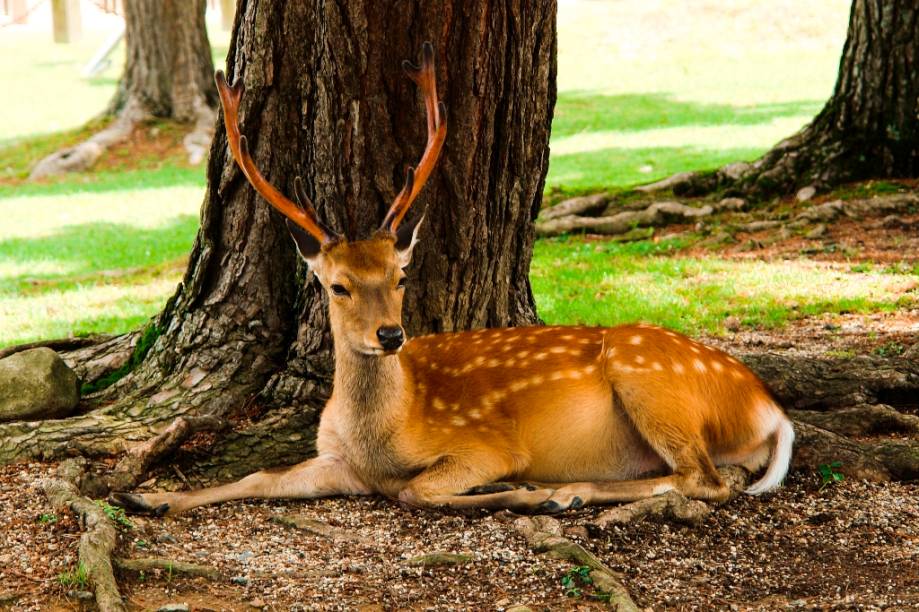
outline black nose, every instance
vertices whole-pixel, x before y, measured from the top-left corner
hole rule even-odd
[[[385,326],[379,328],[377,331],[377,336],[382,347],[386,350],[393,350],[398,348],[404,343],[404,334],[403,329],[399,326]]]

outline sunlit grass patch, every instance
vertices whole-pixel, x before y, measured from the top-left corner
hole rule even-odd
[[[202,187],[175,187],[160,189],[121,190],[99,193],[79,193],[64,197],[49,195],[0,199],[0,323],[0,345],[88,333],[129,331],[156,313],[173,292],[184,271],[184,261],[191,248],[198,225],[198,214],[203,192]]]
[[[684,257],[672,254],[679,249],[679,243],[636,243],[624,245],[572,239],[538,241],[533,261],[531,278],[540,315],[548,323],[606,325],[643,321],[658,324],[689,333],[722,332],[725,317],[736,315],[744,325],[756,327],[776,327],[792,319],[829,312],[862,312],[887,311],[919,304],[916,276],[880,271],[853,272],[848,265],[802,260],[766,262]]]

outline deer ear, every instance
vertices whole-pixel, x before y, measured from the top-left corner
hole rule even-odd
[[[318,256],[321,250],[321,244],[317,239],[290,220],[285,218],[285,222],[289,232],[295,243],[298,252],[302,259],[309,265],[311,269],[316,265]]]
[[[410,262],[413,249],[418,240],[418,232],[424,218],[423,214],[413,221],[403,223],[397,228],[395,246],[399,260],[400,267],[405,268]]]

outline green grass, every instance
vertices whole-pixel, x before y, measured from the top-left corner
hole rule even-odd
[[[768,328],[777,327],[793,319],[825,313],[890,311],[900,307],[915,307],[919,302],[915,275],[880,272],[853,272],[850,266],[804,260],[768,262],[685,257],[678,254],[681,243],[669,241],[622,244],[570,238],[539,241],[532,264],[531,279],[539,313],[546,322],[564,324],[610,325],[638,321],[657,324],[688,333],[721,333],[726,316],[737,316],[744,325]]]

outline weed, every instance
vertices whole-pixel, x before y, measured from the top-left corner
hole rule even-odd
[[[100,507],[109,519],[119,526],[128,529],[133,529],[134,525],[127,517],[123,508],[113,506],[102,500],[96,500],[96,504]]]
[[[55,524],[59,520],[55,513],[42,513],[37,519],[38,524],[47,525]]]
[[[895,341],[891,341],[877,347],[872,351],[875,355],[883,357],[893,357],[902,355],[906,350],[903,344]]]
[[[821,464],[818,468],[818,473],[821,478],[821,485],[818,491],[822,491],[827,487],[833,484],[841,482],[845,479],[845,475],[837,471],[843,464],[839,461],[834,461],[828,464]]]
[[[582,587],[593,584],[593,580],[590,576],[591,568],[588,566],[578,566],[571,569],[564,574],[560,580],[566,596],[571,597],[581,597],[583,593]]]
[[[162,331],[155,323],[151,321],[143,330],[131,356],[127,363],[96,381],[81,386],[81,396],[104,389],[118,381],[136,368],[144,359],[156,340],[161,335]]]
[[[58,581],[60,585],[68,589],[83,590],[88,590],[90,583],[88,571],[84,564],[81,561],[74,570],[62,573],[58,575]]]

